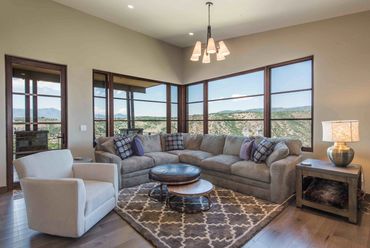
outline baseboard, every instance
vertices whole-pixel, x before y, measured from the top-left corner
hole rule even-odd
[[[2,186],[4,187],[0,187],[0,193],[4,193],[8,192],[8,190],[6,186]]]

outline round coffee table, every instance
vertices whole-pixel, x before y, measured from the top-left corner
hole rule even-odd
[[[198,181],[200,177],[200,169],[194,166],[186,164],[164,164],[166,165],[161,165],[153,167],[149,172],[149,179],[153,181],[159,182],[159,184],[150,190],[148,194],[150,198],[160,201],[164,201],[166,194],[167,196],[167,191],[163,186],[172,185],[180,185],[192,183]],[[158,194],[152,194],[159,190],[159,197]]]
[[[169,197],[167,197],[167,205],[172,209],[181,212],[192,213],[196,213],[202,211],[208,211],[212,206],[212,201],[211,203],[210,195],[214,188],[213,184],[206,180],[201,179],[196,182],[184,185],[170,185],[166,188],[168,188]],[[194,208],[198,206],[198,209]]]

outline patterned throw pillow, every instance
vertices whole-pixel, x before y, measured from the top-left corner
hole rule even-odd
[[[254,150],[253,159],[253,161],[257,163],[263,163],[272,152],[273,152],[274,144],[273,142],[265,138],[257,145],[255,152]]]
[[[114,138],[114,142],[117,154],[118,155],[119,155],[122,160],[123,160],[133,155],[132,144],[131,146],[132,140],[129,136],[117,136],[115,137]]]
[[[166,135],[165,142],[165,147],[167,151],[174,150],[184,150],[184,138],[182,133],[173,133],[175,134],[170,134]]]

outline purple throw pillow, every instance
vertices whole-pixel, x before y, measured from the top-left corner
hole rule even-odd
[[[144,154],[144,150],[142,142],[138,137],[135,137],[132,143],[132,148],[134,152],[135,155],[139,156],[143,156]]]
[[[245,139],[242,144],[240,149],[240,153],[239,155],[241,159],[246,160],[250,160],[251,158],[251,152],[254,145],[254,140],[252,139]]]

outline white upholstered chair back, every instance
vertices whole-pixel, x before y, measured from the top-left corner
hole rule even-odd
[[[73,172],[72,168],[73,164],[73,158],[70,150],[57,150],[51,151],[42,152],[25,157],[17,159],[13,162],[18,174],[19,178],[21,179],[25,177],[32,177],[49,179],[64,178],[69,178],[73,177]]]

